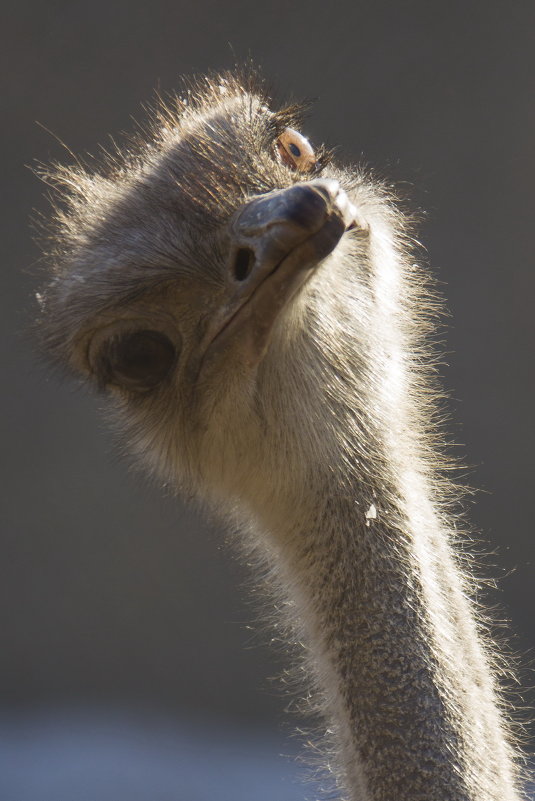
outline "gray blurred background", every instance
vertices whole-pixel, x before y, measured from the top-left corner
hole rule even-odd
[[[35,161],[70,160],[69,154],[37,122],[57,135],[75,153],[96,152],[109,134],[131,129],[155,91],[179,87],[179,76],[232,66],[251,55],[281,96],[316,99],[304,132],[315,142],[337,147],[340,161],[365,160],[408,188],[414,207],[426,209],[420,232],[451,312],[444,344],[443,381],[452,394],[450,432],[466,465],[466,481],[480,490],[469,513],[484,542],[477,550],[492,554],[483,573],[498,580],[498,590],[489,594],[514,649],[521,657],[525,700],[533,703],[532,646],[534,641],[533,434],[534,261],[533,248],[535,6],[531,0],[323,2],[114,1],[38,0],[13,4],[2,23],[3,195],[2,343],[4,368],[0,555],[0,705],[5,711],[0,743],[23,743],[19,776],[11,753],[12,784],[0,785],[1,801],[63,801],[58,787],[47,796],[43,780],[32,787],[20,779],[43,743],[57,740],[56,764],[73,764],[57,732],[65,718],[68,733],[89,732],[100,710],[119,710],[118,741],[133,730],[124,714],[165,716],[166,725],[191,734],[194,720],[208,721],[204,730],[256,732],[254,737],[274,738],[273,754],[286,748],[279,724],[288,701],[270,679],[285,665],[255,624],[255,608],[246,587],[248,572],[232,558],[223,530],[209,526],[158,487],[147,487],[116,454],[97,400],[54,378],[40,365],[28,326],[37,309],[33,297],[39,255],[28,230],[31,210],[47,211],[43,187],[26,166]],[[183,786],[138,798],[201,800],[203,791],[185,791]],[[88,801],[102,801],[112,785],[112,779],[88,793]],[[133,790],[116,785],[111,801],[137,798]],[[302,797],[290,786],[271,795],[279,800]],[[68,801],[87,798],[69,784]],[[265,765],[268,774],[296,770]],[[73,724],[73,709],[90,723]],[[226,798],[220,785],[209,797]]]

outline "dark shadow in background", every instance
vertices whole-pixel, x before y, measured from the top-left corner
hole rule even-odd
[[[499,579],[499,592],[490,596],[513,621],[514,649],[525,654],[535,639],[533,573],[533,331],[534,323],[533,204],[535,137],[533,93],[535,6],[532,2],[319,2],[164,2],[51,0],[18,4],[4,30],[2,81],[3,233],[2,308],[4,459],[0,575],[1,608],[0,703],[15,707],[64,702],[145,704],[272,726],[287,702],[266,679],[282,666],[263,636],[246,628],[255,615],[242,588],[247,572],[230,558],[221,531],[210,530],[180,504],[133,477],[114,456],[95,401],[50,378],[38,365],[25,329],[34,311],[36,252],[27,226],[31,208],[46,212],[43,188],[25,167],[35,159],[70,161],[70,155],[34,121],[48,127],[75,152],[96,152],[109,133],[132,129],[131,115],[142,119],[141,103],[178,85],[178,75],[231,66],[245,57],[250,52],[282,96],[317,97],[305,132],[315,141],[337,146],[341,161],[365,160],[398,181],[406,181],[415,205],[427,210],[420,233],[451,310],[443,375],[453,397],[451,433],[469,469],[468,483],[482,490],[469,514],[493,554],[487,574]]]

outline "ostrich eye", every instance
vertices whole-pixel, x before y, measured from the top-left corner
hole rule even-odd
[[[152,330],[140,330],[110,339],[101,350],[98,359],[97,373],[104,384],[114,384],[129,390],[141,392],[151,390],[161,383],[169,373],[176,360],[176,350],[169,338],[160,332]]]
[[[314,169],[316,162],[314,151],[307,139],[302,134],[291,128],[286,128],[277,140],[277,148],[280,159],[286,165],[292,169],[304,172],[309,172]]]

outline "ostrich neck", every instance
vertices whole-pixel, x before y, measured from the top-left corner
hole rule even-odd
[[[307,645],[311,668],[329,731],[333,731],[335,753],[341,754],[339,769],[342,797],[351,801],[508,801],[517,800],[515,773],[495,697],[494,679],[488,666],[461,575],[444,530],[430,506],[427,511],[415,478],[400,475],[384,500],[378,491],[371,496],[356,481],[354,488],[331,475],[323,480],[316,475],[314,496],[319,500],[305,511],[296,503],[295,513],[270,525],[278,554],[277,562],[299,621],[299,635]],[[417,496],[412,501],[408,485]]]

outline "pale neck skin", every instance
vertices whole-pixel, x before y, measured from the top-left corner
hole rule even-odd
[[[334,482],[317,487],[318,503],[304,518],[300,507],[292,518],[279,518],[271,532],[278,552],[275,558],[302,628],[301,633],[310,652],[310,662],[329,730],[334,730],[334,751],[338,753],[342,798],[355,801],[517,801],[514,771],[496,705],[491,675],[476,634],[474,621],[443,531],[431,520],[410,521],[410,501],[399,505],[407,508],[407,520],[400,520],[400,509],[385,508],[380,497],[375,499],[375,512],[356,486],[354,496],[332,493]]]

